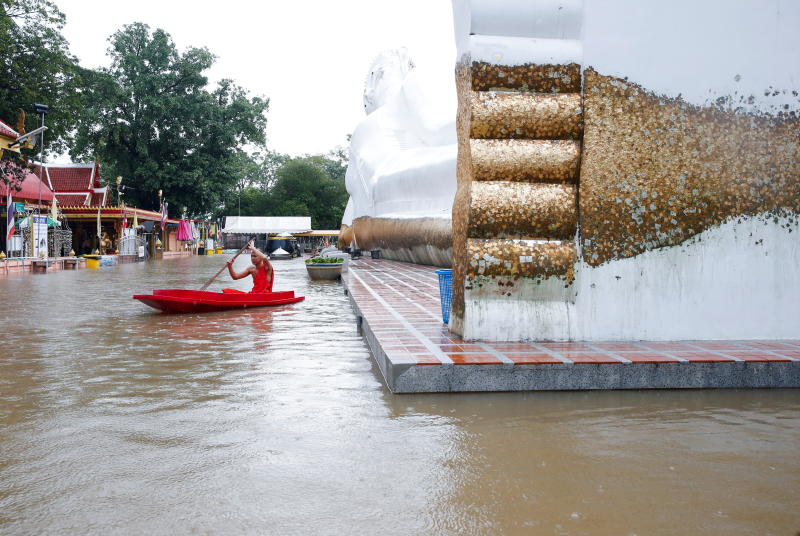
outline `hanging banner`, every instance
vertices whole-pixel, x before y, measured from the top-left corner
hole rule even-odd
[[[47,223],[48,219],[47,215],[33,215],[33,257],[41,257],[43,251],[45,258],[48,254],[47,229]]]

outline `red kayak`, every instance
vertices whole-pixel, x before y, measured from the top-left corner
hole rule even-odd
[[[165,312],[178,313],[194,313],[279,305],[295,303],[305,299],[301,296],[296,298],[293,291],[288,291],[265,293],[214,292],[176,289],[165,289],[161,290],[154,290],[152,295],[139,294],[132,297],[151,307]]]

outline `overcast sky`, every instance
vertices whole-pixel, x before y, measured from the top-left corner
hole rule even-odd
[[[143,0],[128,2],[102,0],[55,0],[68,19],[63,33],[83,66],[94,68],[107,65],[107,38],[122,25],[137,21],[168,31],[181,52],[191,46],[206,47],[217,56],[217,64],[208,72],[211,82],[223,78],[231,78],[254,94],[270,98],[267,130],[268,146],[274,150],[295,155],[325,152],[339,145],[346,146],[346,137],[364,116],[362,97],[364,81],[371,61],[381,50],[406,46],[417,65],[453,70],[455,59],[451,0],[298,0],[268,1]]]

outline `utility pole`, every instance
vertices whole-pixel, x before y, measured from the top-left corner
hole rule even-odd
[[[40,150],[40,179],[38,191],[38,205],[41,205],[41,188],[44,165],[44,129],[43,129],[40,136],[41,149]],[[44,127],[45,116],[49,110],[49,106],[43,104],[35,103],[34,105],[35,113],[39,114],[41,119],[41,127]],[[38,206],[37,208],[37,214],[38,212]]]
[[[40,141],[41,145],[40,154],[40,167],[39,174],[38,197],[38,203],[35,212],[36,216],[40,216],[41,196],[41,187],[43,178],[44,164],[44,129],[42,129]],[[35,103],[34,106],[35,113],[39,114],[41,118],[41,127],[44,127],[45,116],[49,110],[49,106],[45,105],[46,104]],[[34,229],[36,217],[32,215],[29,223],[30,233],[31,255],[33,256],[36,249],[34,241],[35,241],[35,234]]]

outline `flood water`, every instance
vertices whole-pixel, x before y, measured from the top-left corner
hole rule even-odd
[[[129,297],[156,288],[198,288],[223,264],[224,257],[208,256],[49,274],[0,277],[2,348],[0,356],[0,534],[598,534],[793,535],[800,530],[800,390],[571,392],[391,395],[356,328],[355,319],[339,283],[308,282],[301,260],[276,262],[276,289],[295,289],[307,300],[290,306],[198,315],[161,315]],[[211,288],[249,288],[249,280],[233,282],[224,273]]]

